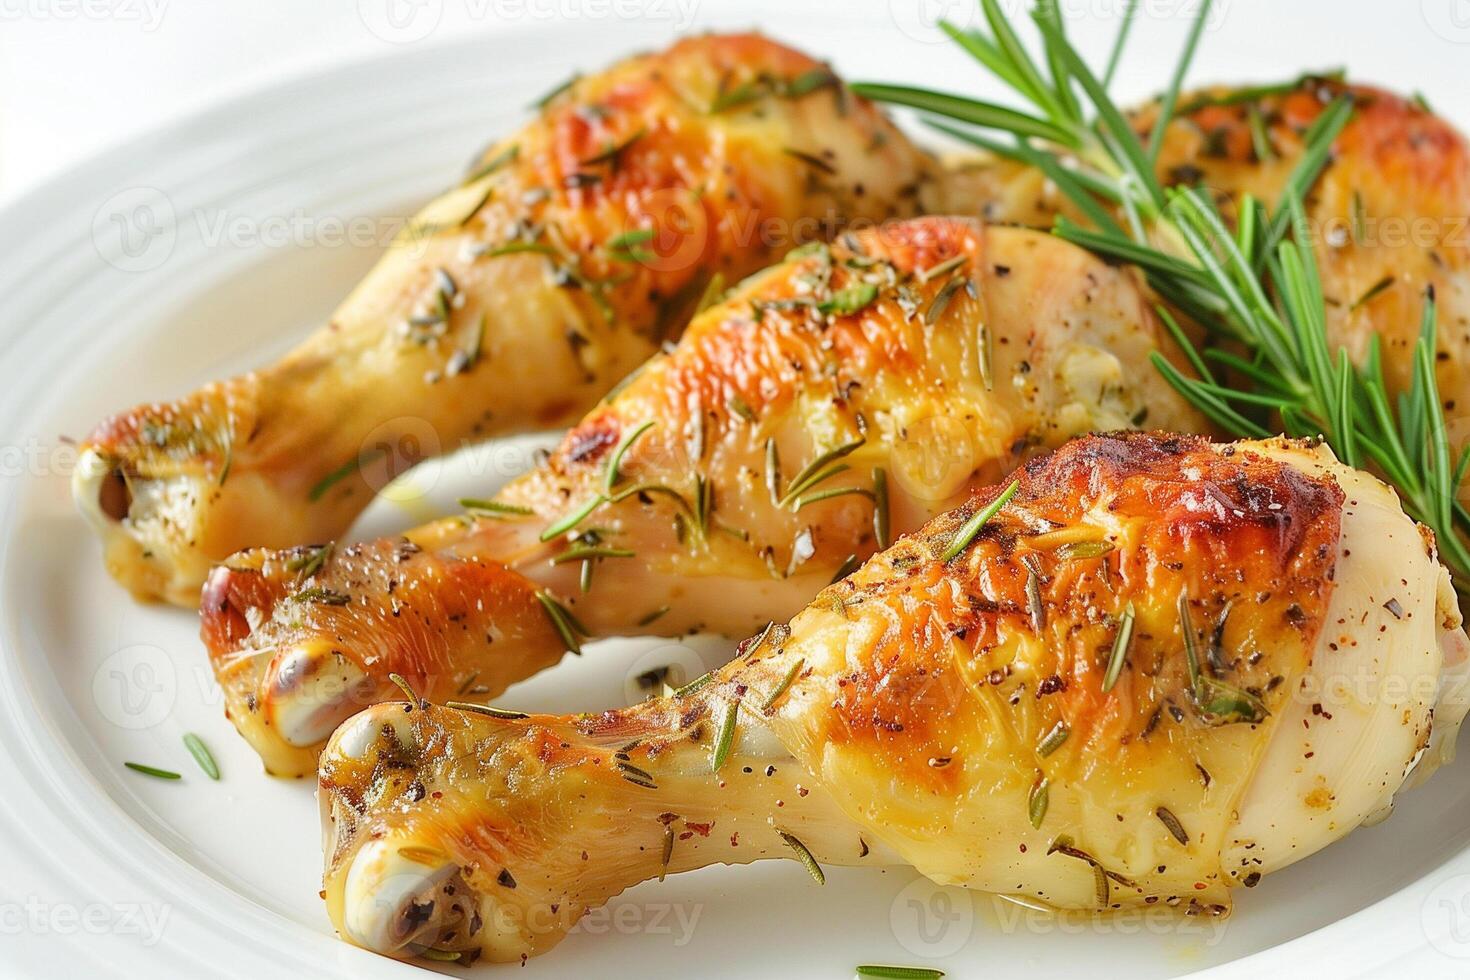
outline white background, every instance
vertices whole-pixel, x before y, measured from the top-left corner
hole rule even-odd
[[[532,22],[636,16],[667,21],[671,33],[739,8],[739,0],[0,0],[0,204],[87,154],[233,92],[410,44],[431,45],[474,32],[491,32]],[[1401,91],[1422,90],[1452,116],[1463,119],[1469,111],[1451,103],[1470,93],[1470,0],[1217,0],[1215,16],[1257,24],[1248,53],[1206,44],[1197,77],[1224,80],[1243,77],[1240,62],[1277,64],[1280,78],[1304,69],[1347,65],[1359,79],[1375,80]],[[976,7],[972,0],[790,0],[790,6],[821,9],[823,3],[872,6],[874,17],[898,21],[962,19]],[[1182,26],[1179,9],[1196,7],[1197,0],[1141,0],[1140,39],[1163,20]],[[1061,0],[1073,18],[1107,20],[1126,0]],[[390,16],[407,27],[385,30]],[[1021,0],[1005,0],[1009,10]]]
[[[50,178],[61,181],[28,223],[0,224],[0,283],[11,268],[62,250],[49,247],[72,233],[81,246],[70,250],[73,265],[92,255],[85,243],[88,224],[99,202],[114,190],[111,179],[67,177],[65,171],[84,157],[237,93],[295,76],[327,72],[345,62],[369,61],[413,46],[430,48],[473,35],[518,30],[539,45],[554,44],[556,21],[571,20],[582,30],[633,12],[660,23],[659,38],[718,20],[725,26],[760,26],[778,35],[796,31],[790,11],[805,10],[798,41],[814,53],[832,58],[851,77],[886,78],[898,73],[892,54],[905,40],[936,41],[931,25],[940,14],[960,21],[972,15],[975,0],[827,0],[828,4],[869,11],[875,29],[863,34],[821,21],[821,30],[812,30],[810,12],[823,9],[816,0],[777,0],[778,14],[758,17],[731,0],[0,0],[0,203],[21,196]],[[1422,976],[1459,974],[1470,961],[1470,864],[1463,860],[1449,871],[1426,863],[1462,849],[1470,838],[1465,769],[1468,759],[1436,779],[1383,827],[1361,832],[1295,874],[1267,881],[1253,898],[1258,902],[1276,897],[1278,923],[1242,917],[1232,929],[1288,937],[1340,917],[1363,901],[1404,888],[1389,901],[1323,931],[1316,942],[1301,941],[1271,952],[1269,962],[1231,964],[1237,975],[1260,976],[1279,971],[1313,975],[1330,962],[1339,976],[1384,966],[1379,949],[1431,942],[1436,950],[1424,953]],[[1194,78],[1259,82],[1290,78],[1305,69],[1347,65],[1355,78],[1375,81],[1402,92],[1422,91],[1439,110],[1470,128],[1470,107],[1463,103],[1470,60],[1470,0],[1217,0],[1217,28],[1207,35]],[[210,735],[228,773],[219,787],[167,786],[140,780],[126,781],[117,763],[122,737],[110,731],[104,766],[121,807],[98,810],[98,824],[124,812],[141,826],[187,829],[162,831],[144,857],[157,854],[160,873],[191,882],[178,855],[197,857],[208,868],[246,866],[274,890],[261,892],[278,904],[308,909],[303,920],[327,948],[324,962],[336,964],[344,975],[388,975],[394,965],[364,957],[326,937],[326,921],[314,896],[315,842],[311,827],[315,812],[306,787],[273,784],[260,777],[242,744],[230,737],[215,705],[200,705],[197,714],[178,720]],[[68,338],[122,310],[133,315],[112,325],[106,342],[119,351],[128,345],[150,354],[120,371],[104,372],[94,363],[79,367],[61,395],[82,392],[88,403],[67,408],[81,422],[39,429],[49,436],[94,419],[93,404],[126,405],[136,390],[184,390],[206,372],[190,359],[257,356],[255,333],[220,331],[223,339],[189,335],[181,327],[149,323],[152,304],[184,323],[182,309],[222,310],[240,299],[256,280],[242,276],[233,293],[207,307],[189,291],[207,292],[209,282],[231,283],[230,274],[255,259],[267,270],[283,269],[301,259],[309,273],[279,278],[292,288],[259,318],[272,327],[329,309],[338,294],[312,281],[311,273],[339,259],[305,247],[275,263],[267,248],[243,256],[223,248],[195,267],[181,255],[175,268],[191,269],[189,276],[158,275],[146,283],[164,283],[173,293],[149,296],[135,279],[122,292],[141,309],[105,294],[114,282],[126,279],[118,269],[101,269],[113,278],[86,284],[89,293],[69,297],[49,322],[37,313],[34,334],[68,327]],[[196,976],[200,973],[162,967],[163,950],[142,946],[119,929],[97,937],[75,927],[22,928],[19,903],[37,895],[52,910],[85,911],[96,896],[132,901],[148,892],[119,878],[130,865],[113,866],[64,844],[60,828],[36,822],[19,834],[3,820],[5,804],[23,800],[33,789],[0,778],[0,860],[0,977],[90,973],[77,963],[110,962],[120,974],[147,958],[155,976]],[[714,911],[701,937],[703,961],[681,961],[679,975],[739,969],[742,954],[785,926],[800,938],[778,943],[764,953],[789,965],[801,957],[822,963],[828,975],[836,976],[866,942],[893,943],[885,925],[888,902],[874,909],[870,895],[885,888],[902,896],[900,879],[872,881],[834,871],[834,882],[819,902],[792,888],[803,883],[799,870],[781,866],[743,871],[738,880],[773,882],[767,891],[709,876],[668,885],[677,895],[702,896],[702,889],[734,906],[750,904],[749,917],[719,920]],[[30,575],[38,584],[66,583],[55,591],[73,593],[64,627],[41,623],[33,601],[20,614],[0,617],[0,628],[26,631],[29,645],[41,650],[40,634],[68,650],[44,661],[45,670],[66,680],[67,703],[80,706],[81,722],[71,721],[68,731],[106,730],[89,708],[91,696],[81,682],[92,678],[94,661],[125,642],[166,643],[153,621],[168,614],[130,605],[104,580],[90,541],[83,541],[86,566],[65,562],[83,532],[74,522],[62,486],[55,495],[52,523],[37,526],[58,573]],[[990,930],[972,946],[977,961],[996,960],[986,971],[1046,975],[1030,958],[1067,952],[1093,966],[1137,976],[1187,970],[1215,960],[1167,952],[1141,969],[1120,948],[1145,960],[1156,946],[1143,942],[1107,945],[1100,936],[1060,943],[1026,935],[1009,936]],[[123,184],[157,178],[165,187],[184,182],[177,171],[198,165],[219,169],[200,184],[240,190],[259,173],[291,172],[293,159],[259,160],[247,155],[277,143],[242,139],[237,146],[215,136],[232,153],[192,154],[173,137],[160,137],[107,161]],[[1199,0],[1140,0],[1144,10],[1117,86],[1124,101],[1132,101],[1160,84],[1187,24],[1182,13],[1195,8]],[[350,202],[379,170],[359,165],[342,148],[330,153],[332,140],[348,141],[347,126],[323,119],[302,141],[328,144],[298,147],[295,156],[345,162],[325,181],[304,167],[297,183],[282,181],[292,194],[269,204],[295,203],[298,191],[311,214],[342,214],[331,201],[340,190]],[[454,164],[499,129],[492,106],[468,103],[444,107],[456,127],[449,153],[437,142],[430,153],[418,145],[392,148],[390,173],[397,173],[401,157],[411,156],[403,171],[431,189],[452,178]],[[227,934],[219,922],[247,899],[220,900],[221,889],[211,881],[209,889],[179,885],[177,894],[203,895],[197,905],[180,901],[172,905],[165,944],[174,943],[204,957],[214,949],[213,940]],[[1073,18],[1081,48],[1095,60],[1107,47],[1113,19],[1125,0],[1061,0]],[[593,48],[536,51],[531,63],[546,62],[553,71],[591,70],[626,53],[618,41],[603,44],[600,29]],[[918,57],[931,85],[977,92],[977,76],[958,58],[941,55]],[[13,289],[0,290],[0,332],[32,326],[21,311],[42,309],[23,288],[34,284],[12,282]],[[197,657],[192,621],[175,615],[168,624],[178,636],[181,663],[195,664]],[[598,957],[593,944],[532,965],[527,974],[555,975],[572,956]],[[365,85],[351,108],[386,99],[385,87],[406,81],[374,72],[379,86]],[[768,905],[786,909],[809,903],[812,907],[796,921],[770,923]],[[7,738],[0,748],[0,777],[27,747]],[[98,338],[88,337],[74,346],[77,358],[101,362],[110,349],[93,350]],[[27,361],[7,345],[0,368],[18,375]],[[255,916],[235,924],[248,933],[273,914],[262,904]],[[248,216],[266,206],[243,192],[239,209]],[[257,812],[289,816],[244,828]],[[93,786],[79,763],[68,785]],[[132,840],[134,825],[120,821],[116,839]],[[393,133],[416,129],[386,120],[380,128]],[[293,854],[304,860],[288,874],[279,871]],[[215,122],[251,129],[249,117]],[[1447,921],[1457,926],[1453,934],[1429,931]],[[250,314],[269,297],[269,290],[259,290]],[[872,43],[874,38],[894,38],[893,50]],[[168,350],[149,339],[166,336],[174,349]],[[51,729],[37,730],[31,741],[39,745]],[[65,320],[78,309],[88,314],[70,325]],[[0,385],[0,405],[11,395],[8,384]],[[519,93],[514,107],[523,106],[531,93]],[[853,922],[874,922],[876,928],[853,928]],[[609,960],[613,974],[628,963]],[[249,318],[243,313],[229,322],[235,327]],[[177,739],[169,729],[169,747],[177,752]],[[147,758],[163,758],[161,748],[151,749]],[[392,29],[390,3],[401,27]],[[177,789],[196,789],[195,796],[182,796]],[[1406,886],[1427,875],[1413,893]],[[1456,901],[1445,915],[1446,895]],[[629,940],[623,950],[645,945]],[[1013,10],[1020,0],[1003,0]],[[0,427],[10,420],[0,410]]]

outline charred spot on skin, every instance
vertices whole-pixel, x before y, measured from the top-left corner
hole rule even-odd
[[[618,441],[617,425],[615,421],[608,419],[577,427],[569,434],[566,454],[569,463],[577,464],[598,458]]]

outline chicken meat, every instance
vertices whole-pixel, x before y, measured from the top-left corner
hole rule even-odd
[[[1084,437],[1030,463],[1010,482],[989,486],[822,591],[801,614],[750,639],[731,663],[674,695],[620,709],[563,717],[401,700],[372,707],[341,726],[323,753],[320,774],[327,910],[344,939],[386,955],[513,961],[547,951],[586,913],[635,883],[712,864],[795,856],[820,882],[823,865],[909,864],[932,879],[1064,908],[1104,910],[1160,903],[1191,915],[1224,915],[1235,889],[1247,887],[1385,814],[1410,773],[1421,779],[1447,758],[1466,707],[1467,642],[1453,592],[1430,533],[1407,517],[1387,485],[1338,463],[1324,446],[1281,440],[1217,445],[1195,436],[1133,433]]]

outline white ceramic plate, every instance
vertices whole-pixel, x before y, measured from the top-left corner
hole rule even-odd
[[[368,266],[397,221],[446,184],[485,138],[517,126],[527,102],[570,73],[670,41],[672,3],[647,2],[643,21],[589,17],[396,54],[235,100],[78,167],[0,214],[0,647],[0,974],[238,975],[407,976],[415,969],[350,948],[334,939],[319,897],[319,826],[311,783],[269,780],[225,721],[188,612],[133,604],[102,571],[95,544],[70,507],[66,443],[108,412],[264,361],[320,320]],[[857,962],[935,965],[958,975],[1038,977],[1106,973],[1144,979],[1211,967],[1250,973],[1334,964],[1338,974],[1405,968],[1443,974],[1468,965],[1470,920],[1470,765],[1458,765],[1405,799],[1392,819],[1246,892],[1227,923],[1157,918],[1059,921],[894,872],[833,871],[820,891],[792,861],[711,870],[634,888],[521,975],[849,975]],[[1422,17],[1372,4],[1299,3],[1286,10],[1243,1],[1220,4],[1196,77],[1274,79],[1355,56],[1360,74],[1426,93],[1440,105],[1459,92],[1466,48],[1450,7],[1425,0]],[[896,0],[822,13],[785,2],[697,10],[701,26],[759,26],[832,60],[843,73],[964,87],[978,76],[929,26],[937,12],[964,19],[970,4],[935,4],[922,16]],[[419,471],[368,514],[358,533],[384,532],[450,508],[458,495],[488,491],[526,458],[526,441],[489,447]],[[654,644],[609,642],[510,693],[516,705],[540,710],[586,710],[626,701],[625,678],[670,653]],[[1126,99],[1144,94],[1166,76],[1192,2],[1149,2],[1120,85]],[[221,763],[225,779],[213,784],[195,770],[179,739],[186,730],[202,734]],[[1104,51],[1112,3],[1096,0],[1077,35],[1089,52]],[[130,758],[184,771],[182,783],[155,782],[122,769]],[[695,641],[674,652],[716,664],[728,645]]]

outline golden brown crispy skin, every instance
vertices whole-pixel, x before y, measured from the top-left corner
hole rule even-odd
[[[733,283],[806,239],[827,237],[841,226],[915,213],[918,187],[931,175],[931,160],[813,59],[754,34],[697,37],[582,79],[549,100],[524,130],[491,146],[465,182],[428,206],[320,331],[276,364],[170,402],[139,406],[102,423],[88,438],[74,492],[103,535],[108,569],[138,596],[193,606],[209,565],[246,546],[282,547],[338,537],[387,479],[428,456],[497,434],[568,424],[681,328],[712,275]]]
[[[963,500],[969,488],[997,478],[1032,453],[1083,432],[1149,422],[1185,429],[1201,425],[1156,372],[1136,370],[1158,343],[1157,325],[1131,272],[1112,268],[1050,235],[934,217],[894,224],[801,252],[749,281],[695,320],[675,349],[656,359],[573,430],[543,465],[503,490],[493,505],[518,511],[447,520],[408,533],[408,552],[392,539],[341,550],[315,562],[316,549],[247,552],[212,574],[202,609],[202,634],[226,693],[229,713],[275,773],[307,770],[336,719],[393,690],[385,675],[397,670],[427,697],[493,698],[509,683],[556,662],[569,644],[548,621],[538,590],[547,589],[589,635],[678,634],[698,628],[736,636],[796,612],[843,567],[878,550],[880,513],[892,538]],[[338,694],[361,692],[332,709],[310,684],[329,676]],[[587,554],[591,577],[583,588],[578,554]],[[606,479],[616,457],[619,472],[611,490]]]
[[[323,757],[319,784],[327,833],[325,890],[332,920],[349,940],[401,956],[432,948],[505,960],[545,951],[586,911],[640,880],[690,868],[792,853],[789,834],[819,861],[861,865],[903,860],[935,879],[1082,909],[1163,903],[1198,912],[1222,912],[1235,879],[1220,866],[1239,801],[1317,644],[1333,593],[1345,496],[1306,448],[1284,443],[1219,446],[1188,436],[1128,434],[1086,437],[1026,466],[1012,500],[969,540],[957,532],[1006,487],[991,485],[822,592],[799,617],[744,644],[740,656],[689,692],[591,716],[491,716],[430,706],[379,705],[341,727]],[[436,903],[408,924],[397,917],[412,893]],[[1198,667],[1189,668],[1186,642],[1197,648]],[[1131,639],[1118,643],[1131,610]]]
[[[1122,434],[1081,439],[1025,467],[1012,500],[956,559],[942,559],[963,524],[1001,491],[991,488],[816,597],[808,614],[818,621],[793,628],[829,632],[818,644],[791,643],[768,659],[761,690],[800,659],[804,670],[770,723],[774,732],[808,769],[819,772],[846,812],[870,826],[894,828],[885,837],[910,863],[939,880],[1006,892],[1067,836],[1110,871],[1113,904],[1160,901],[1223,905],[1227,879],[1218,859],[1238,801],[1282,704],[1309,663],[1333,587],[1343,495],[1335,483],[1247,450],[1219,449],[1196,437]],[[1202,666],[1246,694],[1221,698],[1236,710],[1211,715],[1193,687],[1184,648],[1188,629]],[[1160,805],[1188,830],[1191,855],[1156,863],[1137,842],[1158,832]],[[1019,890],[1063,907],[1089,904],[1094,878],[1085,860],[1067,883]],[[1004,831],[1021,840],[997,861],[957,866],[952,854],[967,841],[978,849]],[[1118,640],[1131,610],[1131,633]]]

